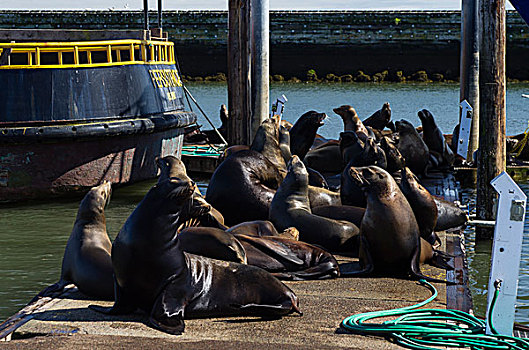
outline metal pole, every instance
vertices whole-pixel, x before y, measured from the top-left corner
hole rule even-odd
[[[473,153],[477,150],[479,139],[479,36],[479,21],[478,12],[479,0],[462,0],[461,19],[461,46],[460,69],[460,102],[465,100],[472,106],[472,123],[467,156],[467,160],[471,161]],[[459,120],[461,124],[461,114]]]
[[[490,220],[494,217],[493,204],[497,196],[489,182],[506,169],[505,126],[506,121],[505,98],[506,93],[505,78],[506,21],[505,0],[480,0],[481,27],[480,64],[479,74],[480,116],[479,131],[480,135],[477,162],[477,218],[481,220]],[[476,230],[476,239],[492,238],[492,229],[481,227]]]
[[[257,130],[263,121],[267,118],[269,110],[269,0],[251,0],[252,56],[251,68],[252,110],[252,137],[256,134]]]
[[[161,31],[162,27],[162,0],[158,0],[158,27]]]
[[[149,10],[148,0],[143,0],[144,14],[144,28],[147,32],[149,29],[148,9]]]

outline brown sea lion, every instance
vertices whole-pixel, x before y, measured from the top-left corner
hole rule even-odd
[[[419,175],[423,174],[428,163],[429,155],[429,151],[426,144],[417,132],[413,125],[405,120],[396,121],[396,126],[399,136],[397,147],[404,158],[406,166],[409,167],[412,172]]]
[[[354,131],[361,140],[364,141],[368,138],[376,138],[372,130],[364,125],[358,116],[355,110],[352,106],[348,105],[343,105],[332,110],[341,117],[343,121],[344,125],[344,131]]]
[[[280,130],[279,129],[279,116],[275,116],[270,118],[266,118],[261,124],[258,129],[250,148],[252,150],[260,153],[268,159],[273,164],[283,177],[286,175],[286,163],[283,157],[279,143]]]
[[[391,110],[389,102],[385,102],[381,109],[372,114],[370,117],[363,121],[363,123],[366,127],[369,126],[377,130],[382,131],[386,127],[389,122],[391,118]]]
[[[342,157],[340,151],[339,140],[332,140],[312,149],[307,153],[303,160],[307,167],[311,168],[319,172],[325,176],[332,174],[338,174],[343,170]]]
[[[360,229],[360,246],[359,250],[360,268],[341,273],[350,276],[374,273],[386,275],[419,278],[437,282],[446,282],[423,275],[419,267],[421,252],[421,246],[419,230],[413,211],[408,202],[389,173],[376,166],[349,168],[350,175],[365,192],[367,197],[367,206]]]
[[[66,285],[74,283],[84,295],[100,299],[113,300],[114,296],[113,269],[112,271],[111,250],[112,244],[107,234],[104,210],[110,199],[111,191],[111,185],[108,181],[91,189],[82,200],[79,207],[72,232],[68,240],[62,262],[60,281],[43,290],[34,300],[39,297],[52,296],[63,290]]]
[[[358,233],[358,229],[354,224],[347,222],[342,222],[313,215],[310,208],[308,182],[308,174],[304,165],[297,156],[294,156],[289,164],[287,175],[281,184],[274,197],[270,206],[269,219],[277,229],[282,230],[290,227],[294,227],[298,229],[300,233],[300,240],[304,241],[308,243],[317,244],[331,251],[354,251],[356,247],[356,240]]]
[[[298,119],[290,130],[290,147],[292,155],[297,155],[302,161],[311,147],[313,145],[318,128],[324,125],[324,119],[327,117],[325,113],[319,113],[315,111],[310,111],[305,113],[300,117]]]
[[[201,206],[195,207],[192,198],[195,188],[192,182],[171,178],[155,184],[126,221],[115,240],[112,249],[112,261],[115,279],[116,301],[111,309],[91,305],[92,309],[109,314],[128,314],[139,308],[150,315],[149,323],[154,327],[171,334],[181,334],[184,330],[184,317],[198,317],[240,315],[280,316],[299,310],[297,297],[290,289],[264,270],[252,266],[210,259],[182,252],[178,245],[177,229],[183,222],[207,209]]]
[[[420,184],[416,176],[412,173],[410,169],[406,167],[401,172],[401,181],[399,182],[399,186],[402,192],[408,201],[415,215],[416,220],[419,227],[420,236],[432,245],[440,244],[440,239],[434,231],[437,221],[437,207],[432,195]]]

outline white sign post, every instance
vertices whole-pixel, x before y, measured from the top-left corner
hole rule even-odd
[[[487,318],[487,334],[492,334],[488,319],[491,303],[496,289],[495,284],[500,283],[500,291],[492,315],[492,322],[495,329],[501,334],[511,336],[513,331],[514,316],[520,263],[527,197],[514,181],[506,172],[502,172],[490,182],[499,195],[492,253],[492,262],[488,285]]]
[[[458,141],[457,154],[467,160],[468,147],[470,136],[472,120],[473,110],[472,106],[465,100],[463,100],[460,105],[462,107],[460,124],[459,125],[459,137]]]

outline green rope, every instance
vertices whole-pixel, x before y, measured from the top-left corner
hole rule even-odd
[[[424,280],[418,281],[432,292],[432,296],[426,300],[415,305],[401,308],[359,314],[348,317],[342,321],[341,326],[355,334],[382,336],[387,338],[402,346],[413,349],[428,350],[438,350],[438,346],[460,348],[469,347],[473,349],[514,349],[518,350],[529,349],[529,341],[516,337],[497,334],[492,322],[493,317],[489,316],[489,323],[494,335],[485,335],[486,326],[485,322],[465,312],[451,309],[418,309],[434,300],[438,294],[434,286]],[[489,315],[492,315],[500,288],[498,283],[492,300]],[[381,317],[393,317],[394,319],[379,323],[367,322]]]
[[[216,148],[209,146],[183,146],[182,149],[182,155],[201,156],[221,156],[223,151],[223,148]]]

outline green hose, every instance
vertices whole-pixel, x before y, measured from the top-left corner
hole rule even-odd
[[[432,296],[426,300],[415,305],[401,308],[359,314],[348,317],[342,321],[341,326],[355,334],[382,336],[402,346],[413,349],[430,350],[439,350],[438,346],[460,348],[469,347],[473,349],[529,349],[529,341],[516,337],[499,335],[494,328],[491,317],[499,292],[499,283],[496,287],[489,313],[489,323],[494,335],[485,335],[486,324],[485,322],[465,312],[451,309],[418,309],[434,300],[438,293],[434,286],[422,279],[418,281],[432,292]],[[367,323],[368,321],[382,317],[393,317],[394,319],[379,323]]]

